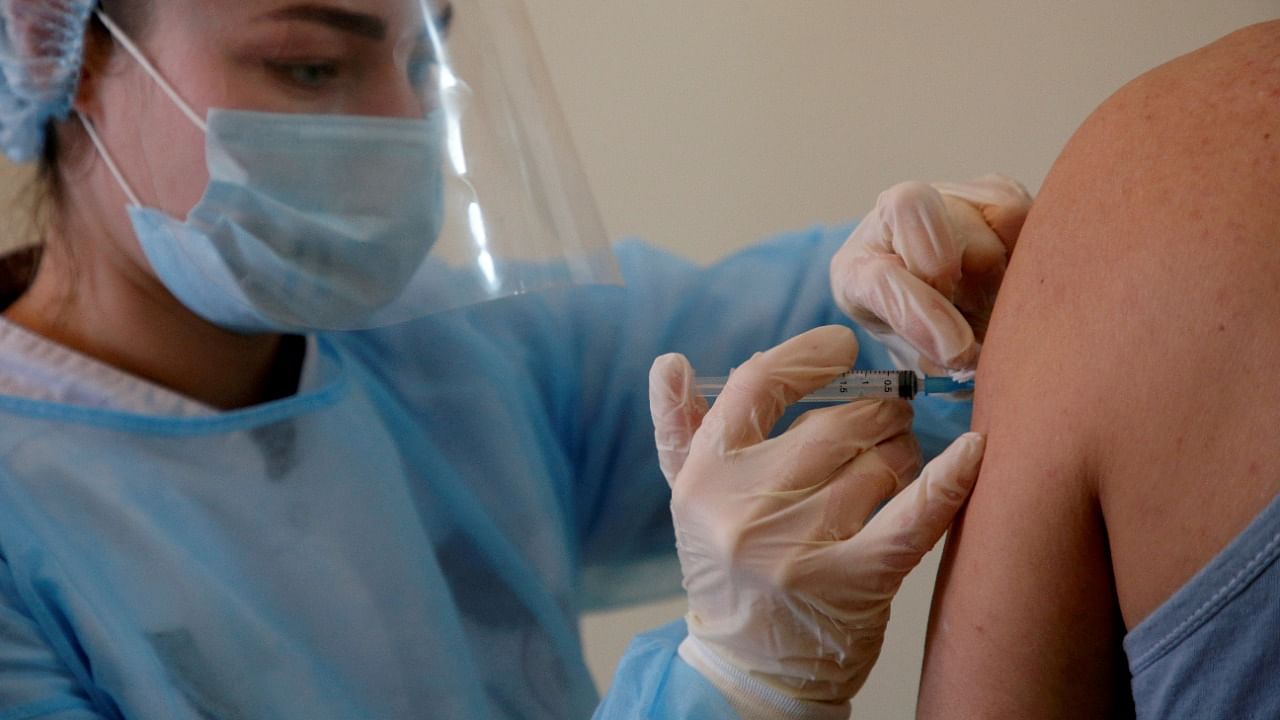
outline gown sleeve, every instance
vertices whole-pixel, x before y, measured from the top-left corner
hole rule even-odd
[[[35,620],[26,609],[6,559],[0,556],[0,718],[7,720],[105,720],[105,716],[94,710],[80,683],[51,646]]]
[[[683,661],[678,654],[678,646],[686,633],[685,622],[681,620],[636,636],[618,666],[611,688],[592,717],[596,720],[675,720],[684,718],[704,720],[735,720],[739,717],[718,690],[694,668]]]

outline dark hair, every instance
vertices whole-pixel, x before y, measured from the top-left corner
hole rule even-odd
[[[53,226],[65,201],[66,184],[63,173],[64,165],[85,150],[86,134],[76,118],[50,120],[45,127],[45,138],[35,175],[18,197],[28,205],[27,226],[19,237],[19,249],[0,257],[0,310],[7,308],[28,290],[35,278],[46,250]],[[100,73],[112,59],[116,44],[107,29],[94,14],[86,30],[82,75]],[[95,9],[102,9],[131,37],[138,38],[144,33],[151,9],[151,0],[99,0]],[[55,249],[67,259],[72,274],[76,272],[74,246],[62,241]]]
[[[31,227],[37,235],[44,235],[52,218],[65,198],[65,183],[61,168],[62,162],[69,156],[75,156],[84,151],[83,144],[86,139],[78,121],[72,118],[61,120],[50,120],[46,126],[45,139],[35,176],[27,192],[31,202]],[[145,30],[151,8],[151,0],[99,0],[97,7],[106,12],[130,37],[139,38]],[[83,66],[88,73],[98,72],[111,61],[116,48],[113,38],[95,14],[91,17],[86,33]]]

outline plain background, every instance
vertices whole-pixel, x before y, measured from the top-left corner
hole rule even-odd
[[[1280,0],[1232,0],[1027,2],[1011,0],[868,2],[849,0],[645,0],[641,2],[561,0],[530,3],[534,25],[582,161],[611,237],[638,236],[699,261],[713,260],[772,233],[823,223],[854,221],[871,206],[880,190],[903,179],[960,179],[990,171],[1013,175],[1035,191],[1070,134],[1100,102],[1132,76],[1247,24],[1280,16]],[[899,718],[912,716],[936,552],[906,583],[896,603],[883,657],[855,704],[856,717]],[[588,660],[603,688],[632,634],[682,615],[679,601],[590,617],[583,623]],[[13,242],[21,211],[11,209],[7,200],[26,177],[0,161],[0,242]]]

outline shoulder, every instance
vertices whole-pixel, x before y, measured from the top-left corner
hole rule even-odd
[[[1064,149],[1040,195],[1067,201],[1079,217],[1167,231],[1167,242],[1195,242],[1199,230],[1214,219],[1209,213],[1252,213],[1250,219],[1264,220],[1268,214],[1253,211],[1271,208],[1270,221],[1280,218],[1280,205],[1275,202],[1280,185],[1280,20],[1244,28],[1200,49],[1151,70],[1118,90],[1089,117]],[[1144,249],[1142,245],[1099,238],[1093,242],[1100,253]],[[1054,203],[1040,202],[1037,207],[1043,224],[1049,211],[1059,209]]]
[[[1069,152],[1082,143],[1107,139],[1146,139],[1136,149],[1170,145],[1200,147],[1207,137],[1238,133],[1241,140],[1255,135],[1256,147],[1272,138],[1263,137],[1274,128],[1274,120],[1280,113],[1280,19],[1240,29],[1208,45],[1163,64],[1132,80],[1107,99],[1087,120],[1067,148]],[[1166,160],[1176,162],[1176,156]]]
[[[1002,372],[1006,355],[1025,369],[1007,368],[1008,373],[1027,377],[1028,392],[1052,392],[1055,379],[1069,384],[1059,401],[1087,415],[1092,426],[1106,428],[1096,417],[1106,407],[1151,409],[1150,397],[1148,381],[1161,379],[1160,373],[1190,372],[1193,359],[1215,357],[1215,346],[1206,340],[1248,343],[1249,331],[1268,317],[1258,311],[1280,301],[1280,40],[1280,21],[1251,26],[1152,70],[1123,87],[1097,109],[1070,140],[1053,167],[1027,220],[993,321],[990,365]],[[1106,444],[1113,435],[1088,439]],[[1033,377],[1028,363],[1040,364]]]
[[[1076,493],[1102,514],[1121,608],[1129,627],[1142,619],[1242,530],[1280,486],[1280,458],[1264,430],[1280,423],[1280,390],[1268,365],[1280,354],[1280,331],[1274,310],[1280,302],[1280,20],[1248,27],[1148,72],[1113,94],[1081,127],[1059,157],[1030,214],[989,333],[981,374],[999,386],[996,393],[978,397],[977,421],[1008,430],[1015,446],[1069,470]],[[1170,551],[1151,558],[1149,548],[1164,541]]]

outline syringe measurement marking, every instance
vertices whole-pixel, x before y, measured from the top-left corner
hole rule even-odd
[[[798,402],[822,403],[843,402],[861,398],[884,397],[896,397],[911,399],[920,394],[935,394],[973,390],[973,382],[959,382],[945,376],[921,377],[910,371],[867,370],[863,371],[850,371],[842,374],[827,385],[801,398]],[[697,379],[696,383],[699,394],[710,399],[717,397],[723,390],[728,378],[724,377],[706,377]]]

